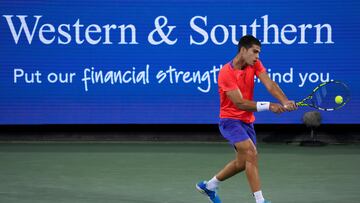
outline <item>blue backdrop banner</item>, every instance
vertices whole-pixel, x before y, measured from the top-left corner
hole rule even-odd
[[[301,100],[317,85],[328,80],[341,80],[350,86],[352,100],[343,108],[334,112],[323,112],[323,122],[328,123],[360,123],[359,65],[360,29],[360,2],[345,0],[291,1],[279,0],[271,1],[195,0],[191,1],[159,0],[150,1],[138,0],[69,1],[57,0],[46,1],[36,0],[20,1],[16,0],[8,1],[2,0],[0,10],[0,124],[124,124],[128,123],[163,124],[210,124],[218,122],[219,108],[219,99],[217,85],[217,78],[219,70],[236,55],[238,39],[245,34],[252,34],[262,41],[261,59],[271,78],[277,82],[290,99]],[[279,116],[268,112],[256,113],[257,123],[300,123],[303,113],[312,109],[303,108],[295,112],[285,113]],[[275,101],[259,81],[255,79],[255,100],[267,101]]]

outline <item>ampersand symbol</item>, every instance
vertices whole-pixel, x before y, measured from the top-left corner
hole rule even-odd
[[[167,26],[168,30],[169,29],[166,35],[165,34],[162,28],[164,28],[166,25],[168,21],[166,17],[164,16],[158,16],[155,20],[155,28],[148,36],[148,40],[151,44],[156,45],[158,45],[164,42],[170,45],[172,45],[176,43],[177,41],[177,39],[173,40],[173,41],[169,39],[169,36],[173,30],[177,26]],[[155,41],[153,37],[156,32],[161,38],[161,40],[159,41]],[[163,22],[160,26],[160,23],[159,23],[162,18]]]

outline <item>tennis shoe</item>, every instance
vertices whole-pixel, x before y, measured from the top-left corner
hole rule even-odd
[[[205,181],[203,181],[196,184],[196,189],[201,193],[208,197],[211,203],[221,203],[221,201],[218,195],[217,196],[217,192],[216,190],[214,191],[210,190],[206,188],[206,184],[207,182]],[[268,203],[270,202],[265,202]]]

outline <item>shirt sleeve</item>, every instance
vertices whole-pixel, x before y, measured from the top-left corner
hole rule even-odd
[[[234,75],[232,75],[228,69],[224,68],[220,71],[218,81],[219,88],[223,90],[224,91],[228,91],[238,89],[238,87],[236,83],[236,79],[235,79]]]
[[[254,65],[255,73],[256,77],[258,77],[261,73],[266,72],[266,70],[261,61],[259,60],[258,59]]]

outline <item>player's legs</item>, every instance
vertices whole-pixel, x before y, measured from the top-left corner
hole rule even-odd
[[[233,119],[221,119],[219,124],[219,128],[222,135],[232,144],[236,150],[236,148],[235,143],[242,142],[251,139],[256,144],[256,139],[255,132],[253,129],[253,124],[246,124],[241,121]],[[217,180],[223,181],[235,175],[240,172],[242,172],[245,168],[246,160],[246,156],[241,155],[237,150],[236,151],[235,159],[228,163],[216,176]]]
[[[197,189],[201,192],[206,194],[212,202],[221,202],[219,197],[217,195],[216,190],[220,182],[225,180],[231,177],[244,170],[245,170],[250,187],[254,194],[257,203],[259,202],[264,203],[266,202],[263,197],[260,188],[260,183],[258,171],[256,144],[256,136],[253,124],[248,124],[238,120],[232,119],[221,119],[220,121],[219,128],[222,135],[232,144],[233,144],[236,150],[236,158],[231,161],[210,180],[208,181],[203,181],[197,184]],[[215,193],[215,196],[211,195]],[[211,197],[215,197],[214,199]]]
[[[252,191],[255,192],[260,190],[260,183],[258,171],[257,154],[256,148],[250,139],[243,141],[235,144],[236,148],[236,159],[228,163],[221,171],[216,174],[216,178],[220,181],[223,181],[235,175],[240,172],[241,172],[245,169],[248,180],[250,186]]]

